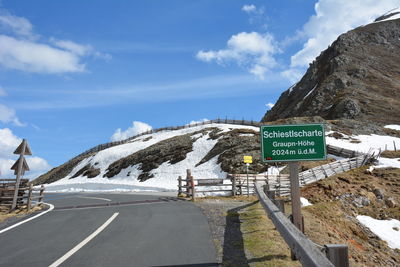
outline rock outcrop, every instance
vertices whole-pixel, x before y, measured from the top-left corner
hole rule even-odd
[[[285,118],[309,116],[320,116],[325,119],[354,119],[359,121],[370,122],[380,125],[385,124],[399,124],[400,118],[400,19],[377,22],[359,27],[340,36],[329,48],[322,52],[310,66],[306,73],[300,81],[282,94],[273,108],[262,117],[262,122],[267,122]]]

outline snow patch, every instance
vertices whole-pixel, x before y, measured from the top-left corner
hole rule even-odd
[[[246,137],[254,136],[254,134],[250,133],[246,134],[239,134],[239,136],[248,136]]]
[[[105,149],[79,163],[66,177],[50,184],[46,185],[46,191],[51,192],[79,192],[81,191],[90,192],[134,191],[132,192],[147,191],[176,191],[178,176],[186,177],[186,169],[191,169],[193,176],[197,179],[208,178],[225,178],[226,174],[217,162],[217,156],[207,162],[195,167],[214,146],[219,141],[210,139],[208,134],[196,134],[192,138],[197,139],[193,144],[193,151],[189,152],[184,160],[172,165],[168,162],[165,162],[156,169],[149,172],[155,176],[143,182],[138,181],[137,178],[142,172],[139,165],[134,165],[122,170],[118,175],[111,178],[102,178],[111,163],[148,147],[161,141],[177,136],[191,133],[212,127],[218,127],[222,132],[226,132],[236,129],[247,129],[259,131],[258,127],[224,124],[211,124],[169,131],[163,131],[145,135],[136,138],[127,143]],[[91,178],[84,176],[80,176],[70,179],[73,175],[87,164],[100,169],[100,173],[97,177]]]
[[[289,91],[289,95],[292,93],[293,89],[298,83],[296,83],[292,85],[287,91]]]
[[[307,198],[302,197],[300,197],[301,206],[304,207],[313,205],[306,199]]]
[[[394,228],[400,229],[400,221],[395,219],[385,220],[378,220],[368,216],[360,215],[356,217],[359,222],[370,229],[370,230],[380,238],[388,243],[388,246],[393,249],[400,249],[400,232],[398,229],[397,232]]]
[[[310,95],[311,95],[316,88],[318,84],[316,84],[311,91],[309,91],[305,97],[302,99],[304,100]]]
[[[388,167],[396,168],[400,168],[400,158],[381,158],[383,157],[379,158],[377,163],[375,167],[376,168],[390,168]]]
[[[353,140],[339,139],[335,139],[334,137],[326,136],[326,142],[327,144],[352,150],[365,153],[369,152],[371,149],[377,153],[381,150],[381,151],[385,150],[385,146],[388,150],[394,149],[394,143],[398,144],[397,147],[400,147],[400,138],[389,136],[384,136],[372,134],[373,135],[367,135],[349,136],[349,139],[358,140],[359,143],[350,142]],[[326,133],[329,134],[330,132]]]
[[[400,131],[400,125],[387,125],[383,127],[386,128],[397,130]]]

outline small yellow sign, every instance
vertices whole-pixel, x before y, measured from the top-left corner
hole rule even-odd
[[[252,163],[252,156],[245,156],[243,157],[244,163]]]

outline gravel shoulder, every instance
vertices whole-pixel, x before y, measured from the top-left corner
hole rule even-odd
[[[254,196],[249,198],[245,197],[227,198],[207,198],[196,200],[195,204],[200,207],[207,218],[216,248],[218,260],[222,266],[301,266],[300,262],[291,260],[289,248],[276,230],[273,224],[267,217],[264,211]]]

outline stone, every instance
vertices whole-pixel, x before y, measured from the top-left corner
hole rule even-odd
[[[378,188],[376,189],[374,189],[373,192],[377,198],[378,199],[383,199],[384,197],[384,195],[383,190],[382,190]]]
[[[389,208],[393,208],[397,206],[397,205],[396,201],[392,198],[391,197],[387,199],[386,199],[385,203]]]

